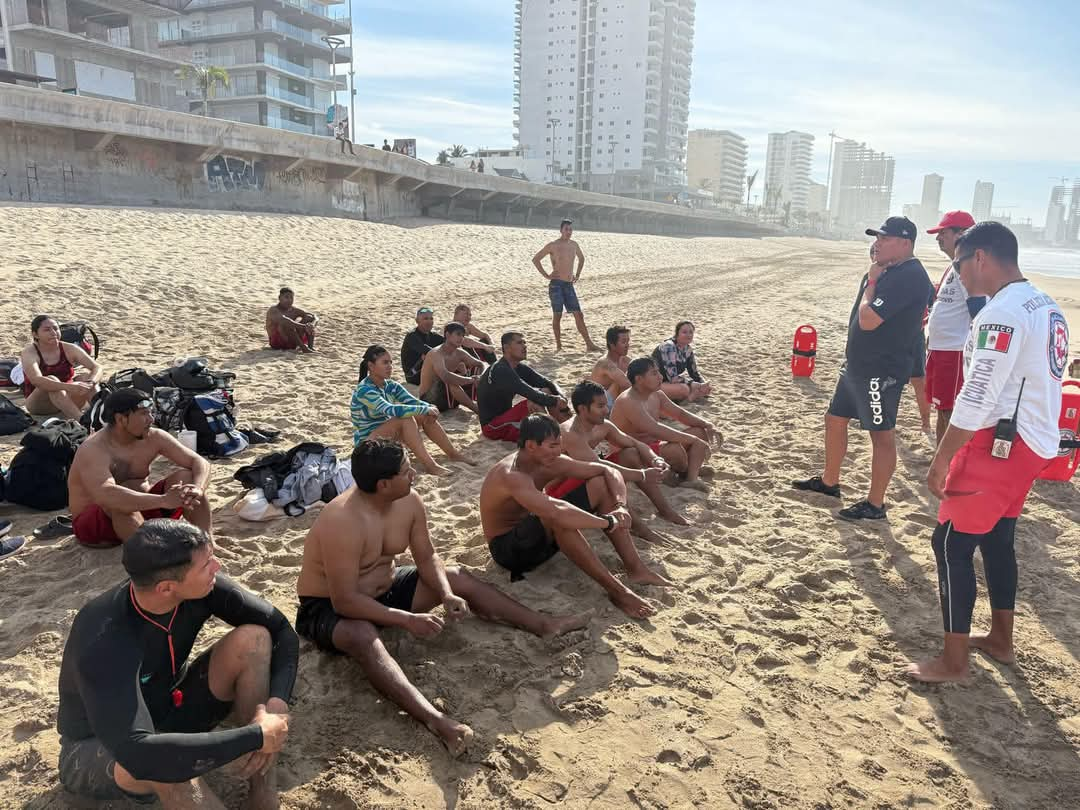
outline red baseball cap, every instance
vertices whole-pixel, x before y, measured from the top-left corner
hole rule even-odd
[[[928,234],[935,234],[945,229],[952,228],[957,228],[966,229],[975,225],[975,221],[971,214],[965,211],[958,210],[945,213],[937,227],[926,230]]]

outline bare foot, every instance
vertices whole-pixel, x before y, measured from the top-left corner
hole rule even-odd
[[[678,485],[679,487],[693,489],[702,492],[709,492],[710,488],[708,484],[699,479],[690,480],[688,479],[684,479]]]
[[[969,643],[971,647],[978,649],[1000,663],[1009,664],[1015,663],[1014,649],[1010,643],[1002,642],[988,634],[970,636]]]
[[[911,678],[922,682],[931,683],[960,682],[967,679],[969,673],[967,668],[958,671],[947,667],[943,659],[939,657],[925,661],[909,664],[905,673]]]
[[[662,587],[672,587],[674,583],[657,573],[643,566],[640,570],[627,573],[627,578],[636,584],[650,585],[654,585]]]
[[[684,517],[673,509],[658,510],[659,516],[671,523],[684,526],[690,525],[690,522]]]
[[[632,534],[649,543],[660,544],[667,544],[667,539],[653,531],[646,525],[639,522],[635,522],[631,529]]]
[[[600,347],[593,343],[588,343],[586,346],[586,351],[591,352],[599,352],[603,350]]]
[[[430,463],[424,463],[423,466],[426,473],[439,477],[449,475],[453,471],[433,461]]]
[[[699,470],[699,477],[710,478],[715,476],[716,472],[715,468],[710,465],[703,465]]]
[[[444,716],[440,720],[433,723],[429,729],[440,738],[453,758],[457,758],[467,750],[473,739],[474,733],[470,727]]]
[[[645,618],[654,614],[656,610],[654,606],[627,588],[616,594],[608,594],[611,601],[628,616],[636,619]]]
[[[578,615],[557,617],[545,617],[540,635],[547,640],[587,626],[593,616],[593,612],[589,611]]]
[[[270,772],[264,777],[259,776],[252,778],[249,782],[249,792],[242,805],[242,810],[278,810],[280,803],[274,768],[271,767]]]
[[[557,342],[556,343],[555,348],[555,352],[557,353],[562,351],[562,347],[561,343]]]
[[[457,453],[448,456],[448,459],[453,462],[459,462],[464,463],[470,466],[476,466],[478,462],[461,453]]]

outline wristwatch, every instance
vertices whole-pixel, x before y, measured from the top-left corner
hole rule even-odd
[[[616,519],[610,514],[604,514],[600,516],[607,521],[608,525],[606,531],[612,531],[616,527],[617,523]]]

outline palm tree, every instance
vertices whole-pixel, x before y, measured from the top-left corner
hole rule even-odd
[[[450,156],[448,150],[444,149],[438,153],[436,161],[438,165],[448,165],[450,161]]]
[[[193,77],[202,94],[203,104],[203,115],[208,117],[208,99],[214,97],[216,88],[219,84],[224,88],[229,88],[229,76],[227,71],[223,68],[211,65],[204,66],[194,65],[182,67],[180,75],[183,80]]]
[[[469,150],[463,145],[459,144],[455,144],[451,146],[449,154],[450,157],[457,158],[465,157],[469,155]]]

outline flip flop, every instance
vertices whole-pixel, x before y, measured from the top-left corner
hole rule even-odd
[[[36,539],[52,539],[69,535],[73,533],[72,518],[70,515],[57,515],[47,524],[34,530],[33,534]]]

